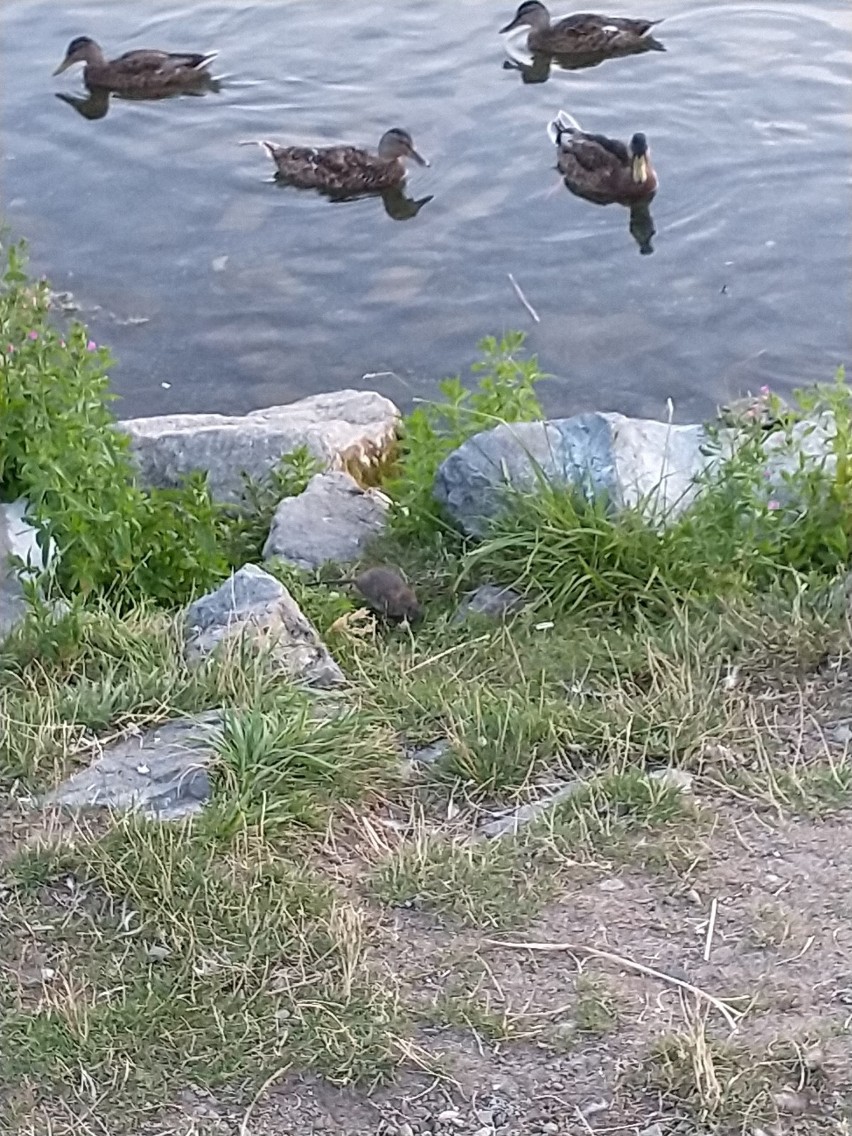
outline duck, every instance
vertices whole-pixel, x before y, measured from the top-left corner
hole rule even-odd
[[[659,185],[659,179],[651,163],[649,146],[645,133],[634,133],[627,144],[602,135],[585,132],[570,114],[562,110],[549,125],[547,133],[558,149],[557,166],[570,190],[578,195],[601,204],[618,202],[627,205],[652,199]]]
[[[257,142],[275,163],[277,180],[298,188],[315,189],[330,195],[354,195],[385,191],[400,186],[406,178],[405,159],[411,159],[423,167],[430,163],[415,149],[411,133],[395,126],[381,136],[376,154],[355,146],[309,147],[281,146],[269,141]]]
[[[527,37],[527,47],[533,52],[567,56],[603,56],[649,50],[665,50],[662,44],[647,34],[661,20],[634,19],[585,13],[571,15],[552,23],[548,9],[540,0],[525,0],[518,8],[513,19],[499,31],[502,35],[523,25],[532,28]]]
[[[219,53],[174,53],[151,49],[137,49],[129,51],[112,60],[107,60],[100,45],[88,36],[78,36],[70,42],[63,60],[53,73],[55,77],[79,62],[84,64],[83,80],[88,90],[105,90],[140,96],[173,93],[196,86],[210,79],[207,68]]]

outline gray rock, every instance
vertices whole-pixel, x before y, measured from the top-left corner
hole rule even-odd
[[[386,523],[389,500],[377,490],[363,490],[349,474],[342,471],[333,471],[316,475],[300,495],[282,500],[276,510],[263,552],[264,559],[279,558],[301,569],[312,570],[330,561],[348,564],[358,559],[369,541],[383,531]]]
[[[518,807],[481,825],[477,834],[493,839],[516,833],[521,828],[533,822],[552,809],[559,803],[568,799],[587,788],[588,782],[577,780],[563,785],[554,791],[535,801]]]
[[[498,585],[484,584],[463,599],[450,621],[455,624],[464,621],[469,615],[481,615],[497,619],[517,611],[523,606],[523,597],[512,588]]]
[[[50,564],[55,554],[55,545],[51,539],[44,552],[38,542],[38,531],[25,519],[28,507],[26,500],[20,499],[11,503],[0,505],[0,640],[6,637],[25,615],[26,611],[22,581],[29,576],[36,576]],[[17,565],[12,561],[21,561]]]
[[[135,811],[160,820],[174,819],[199,811],[211,795],[210,779],[207,771],[213,759],[215,739],[221,723],[221,712],[212,711],[192,719],[179,719],[162,724],[138,736],[109,744],[88,767],[74,774],[43,799],[44,805],[78,809],[99,807]]]
[[[119,423],[119,428],[129,435],[143,485],[176,488],[189,473],[199,470],[207,472],[211,491],[218,501],[238,501],[243,491],[243,473],[258,481],[274,470],[283,457],[304,445],[325,467],[367,469],[384,459],[395,443],[401,413],[391,401],[375,392],[348,390],[312,396],[287,405],[270,407],[238,417],[215,414],[189,414],[130,419]]]
[[[253,649],[267,653],[269,665],[279,668],[288,679],[321,688],[344,682],[344,676],[309,621],[303,614],[285,586],[261,568],[249,564],[244,566],[215,591],[197,600],[187,608],[185,620],[185,651],[188,662],[198,662],[208,657],[224,642],[244,639]]]
[[[688,794],[692,794],[694,777],[686,770],[673,767],[667,767],[654,770],[649,773],[648,778],[668,789]]]
[[[632,419],[616,413],[590,413],[559,420],[501,425],[470,438],[445,459],[438,471],[434,491],[437,499],[468,535],[483,535],[489,524],[505,506],[509,490],[528,492],[543,482],[558,485],[571,485],[589,496],[605,493],[615,508],[644,503],[652,515],[660,518],[676,514],[689,504],[696,494],[694,479],[712,460],[702,451],[708,439],[704,427],[695,425],[682,426],[650,420]]]
[[[26,608],[22,585],[17,573],[10,563],[11,549],[11,539],[3,506],[0,510],[0,642],[9,634],[25,615]]]
[[[425,745],[406,748],[406,757],[413,765],[425,767],[439,763],[451,750],[450,742],[446,739],[439,739]]]

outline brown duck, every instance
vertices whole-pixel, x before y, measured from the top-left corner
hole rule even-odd
[[[648,142],[644,133],[634,133],[627,145],[602,135],[584,132],[574,118],[562,110],[548,128],[548,135],[558,148],[557,165],[570,191],[600,204],[616,202],[628,205],[652,199],[658,187],[659,179],[651,164]]]
[[[82,35],[71,41],[62,62],[53,73],[58,75],[77,63],[84,63],[83,79],[86,87],[92,90],[114,91],[130,95],[153,96],[174,93],[197,86],[210,78],[206,69],[218,53],[173,53],[150,49],[138,49],[130,51],[112,60],[107,60],[100,46],[91,38]]]
[[[334,195],[379,192],[401,186],[406,176],[405,159],[411,159],[423,166],[428,166],[426,159],[415,149],[411,135],[401,128],[391,128],[381,137],[376,154],[353,146],[337,146],[322,148],[281,146],[267,141],[259,142],[275,163],[278,180],[298,188],[315,189]]]
[[[649,30],[661,21],[615,17],[586,13],[574,14],[552,23],[548,9],[538,0],[527,0],[519,6],[513,20],[500,30],[501,35],[522,26],[530,27],[526,45],[531,51],[563,56],[592,56],[612,54],[623,54],[651,49],[664,50],[661,43],[648,37]]]

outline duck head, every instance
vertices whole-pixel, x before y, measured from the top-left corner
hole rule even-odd
[[[514,17],[507,25],[500,29],[500,35],[522,26],[528,26],[535,30],[544,30],[550,27],[550,18],[548,10],[540,0],[526,0],[518,8]]]
[[[77,63],[81,62],[86,64],[97,63],[103,61],[103,54],[98,44],[88,36],[80,36],[72,40],[68,46],[65,57],[53,73],[55,77]]]
[[[400,128],[391,128],[381,137],[378,148],[378,153],[381,158],[388,160],[410,158],[422,166],[428,166],[429,162],[415,149],[412,138],[409,132]]]
[[[647,139],[644,133],[635,133],[630,140],[628,151],[630,156],[633,181],[638,184],[642,184],[648,179],[650,167],[650,153]]]

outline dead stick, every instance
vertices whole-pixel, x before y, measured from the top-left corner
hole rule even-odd
[[[407,676],[422,668],[438,661],[462,649],[467,646],[471,646],[486,641],[491,637],[488,633],[469,641],[454,645],[434,655],[420,661],[404,672]]]
[[[707,929],[703,955],[704,961],[709,961],[711,951],[717,916],[718,903],[716,898],[714,897],[711,904],[710,916]]]
[[[517,296],[532,318],[536,323],[540,323],[540,317],[536,311],[526,298],[522,290],[516,281],[512,273],[507,273],[508,278]]]
[[[737,1018],[743,1016],[734,1007],[687,981],[619,954],[580,944],[562,943],[515,942],[486,939],[485,943],[499,947],[544,952],[562,952],[598,958],[612,962],[624,968],[647,976],[656,978],[669,984],[688,991],[707,1002],[720,1012],[732,1030],[737,1029]]]

